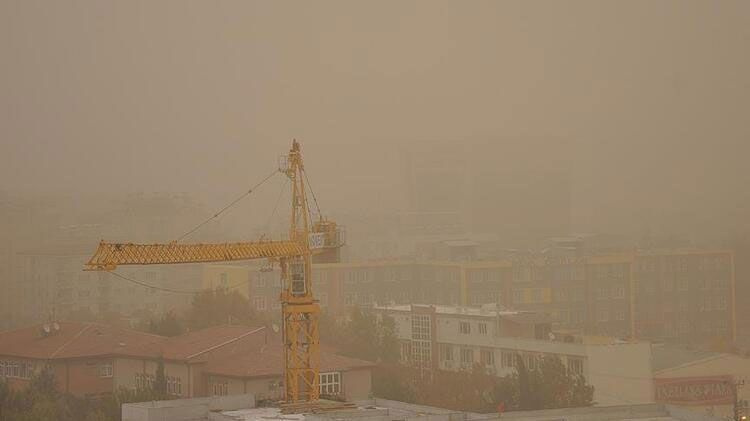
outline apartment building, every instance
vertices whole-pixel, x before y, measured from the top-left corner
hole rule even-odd
[[[16,389],[25,387],[35,373],[47,365],[53,370],[59,391],[85,397],[94,397],[110,393],[121,387],[133,389],[153,385],[160,362],[164,365],[168,394],[179,397],[193,397],[253,393],[260,399],[281,397],[283,378],[281,340],[278,335],[263,327],[220,326],[187,333],[176,337],[169,338],[96,323],[59,322],[29,327],[0,333],[0,376]],[[325,350],[321,354],[321,393],[353,399],[367,398],[370,392],[370,362],[339,356]]]
[[[21,326],[41,322],[50,318],[65,318],[74,313],[104,314],[112,312],[125,316],[133,316],[142,313],[160,314],[172,309],[177,310],[186,308],[190,305],[191,295],[169,293],[159,289],[197,290],[200,286],[200,265],[124,267],[116,271],[123,277],[117,277],[107,272],[83,271],[84,264],[95,250],[96,243],[77,243],[73,244],[39,247],[17,253],[23,264],[21,274],[22,286],[16,295],[18,303],[15,316]],[[138,282],[130,282],[124,278],[132,279]],[[151,288],[142,284],[156,286]]]
[[[394,305],[373,308],[379,315],[392,317],[396,324],[398,337],[401,342],[401,362],[425,369],[466,370],[478,363],[497,376],[511,375],[515,370],[517,355],[521,356],[529,369],[536,369],[541,357],[558,356],[571,372],[582,375],[594,386],[594,401],[599,405],[609,405],[653,402],[653,385],[651,373],[651,348],[648,342],[624,341],[603,337],[573,337],[553,333],[547,316],[538,312],[501,310],[488,305],[479,308],[415,305]]]
[[[732,251],[716,250],[661,250],[661,251],[638,252],[633,263],[633,274],[634,306],[637,316],[635,329],[638,336],[686,340],[693,338],[708,338],[719,337],[736,339],[736,304],[734,262],[734,257]]]
[[[421,303],[454,306],[477,307],[487,304],[500,304],[506,308],[548,313],[555,328],[588,334],[628,338],[632,337],[684,342],[709,341],[717,338],[732,339],[736,337],[734,277],[732,252],[719,250],[666,250],[621,252],[587,256],[572,252],[549,252],[542,255],[519,255],[497,261],[427,261],[389,260],[365,262],[314,264],[312,283],[322,308],[332,316],[343,317],[354,306]],[[251,301],[258,312],[278,312],[279,271],[263,265],[249,271]]]

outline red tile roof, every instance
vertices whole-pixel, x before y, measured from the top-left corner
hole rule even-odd
[[[43,324],[0,333],[0,355],[37,359],[64,359],[111,355],[117,355],[150,358],[156,358],[160,353],[162,346],[168,338],[97,323],[73,322],[59,322],[59,330],[51,328],[49,334],[43,335]]]
[[[231,355],[226,355],[222,358],[210,359],[204,369],[205,373],[230,377],[246,378],[261,377],[274,377],[281,376],[283,372],[283,349],[279,335],[266,335],[263,331],[256,334],[258,340],[252,346],[244,347]],[[329,347],[322,347],[320,358],[320,372],[335,371],[347,371],[360,368],[374,367],[374,363],[368,361],[337,355]]]
[[[263,327],[219,326],[205,329],[170,338],[97,323],[71,322],[59,322],[60,329],[48,335],[42,335],[42,325],[34,326],[0,333],[0,355],[34,359],[65,359],[91,357],[118,356],[152,359],[161,357],[171,360],[207,363],[204,371],[211,374],[238,377],[255,377],[278,376],[282,374],[283,357],[280,337]],[[343,371],[373,366],[371,362],[337,355],[324,347],[321,351],[321,371]],[[218,355],[212,352],[219,350]]]
[[[194,360],[204,356],[209,351],[223,345],[225,346],[239,340],[253,335],[263,339],[263,333],[264,327],[222,326],[216,326],[188,333],[175,337],[169,338],[163,348],[163,355],[165,359],[176,360]]]

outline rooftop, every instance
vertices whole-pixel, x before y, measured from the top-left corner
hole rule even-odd
[[[280,336],[276,335],[263,336],[263,339],[254,342],[249,346],[230,354],[225,358],[219,358],[210,360],[204,369],[205,373],[222,376],[239,378],[262,377],[277,377],[283,375],[283,366],[281,357],[283,353]],[[373,367],[373,362],[337,355],[330,348],[322,347],[320,355],[320,372],[337,371],[347,371],[358,368]],[[261,335],[257,335],[257,339],[261,339]]]
[[[110,355],[116,355],[153,358],[157,357],[168,338],[121,328],[104,324],[79,322],[63,322],[42,325],[42,324],[4,332],[0,332],[0,355],[12,356],[39,359],[63,359]]]
[[[331,409],[314,413],[292,414],[283,414],[279,408],[271,407],[258,408],[253,405],[241,405],[247,402],[254,402],[251,395],[235,395],[231,396],[194,399],[182,399],[171,401],[162,406],[159,402],[123,405],[123,420],[161,420],[166,416],[172,419],[189,419],[184,416],[190,414],[193,420],[234,421],[341,421],[346,420],[369,421],[393,421],[397,420],[422,421],[500,421],[504,420],[533,421],[567,420],[588,421],[718,421],[718,419],[700,413],[661,404],[650,404],[598,407],[553,409],[549,410],[504,412],[500,418],[497,413],[483,414],[470,413],[383,399],[373,399],[355,402],[355,406],[350,408]],[[151,409],[159,409],[146,417],[134,418],[136,414],[142,414]]]
[[[706,360],[720,357],[725,354],[709,351],[694,349],[689,348],[685,346],[657,344],[652,345],[652,367],[654,372],[665,370]]]
[[[384,311],[412,312],[413,308],[423,308],[433,310],[436,314],[478,317],[506,317],[521,322],[542,322],[549,321],[549,317],[546,313],[531,311],[510,310],[499,308],[495,305],[484,305],[480,307],[449,306],[445,305],[420,304],[405,304],[401,305],[379,305],[374,307],[374,309]]]

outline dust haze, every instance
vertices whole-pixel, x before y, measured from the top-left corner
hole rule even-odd
[[[575,230],[642,230],[644,225],[689,235],[708,226],[726,231],[747,230],[748,204],[746,157],[750,109],[749,6],[744,2],[494,2],[377,2],[326,2],[313,4],[245,2],[227,2],[217,6],[196,2],[2,2],[2,147],[1,184],[5,191],[73,194],[163,191],[191,193],[217,205],[272,169],[291,138],[302,140],[321,201],[334,211],[404,210],[400,187],[399,158],[402,148],[425,149],[437,143],[470,160],[480,161],[486,170],[559,168],[571,177],[571,206]]]
[[[703,1],[441,1],[188,1],[0,0],[0,290],[0,332],[63,318],[101,321],[105,313],[132,328],[168,336],[219,325],[278,321],[278,291],[269,289],[282,277],[277,268],[244,264],[232,269],[203,266],[122,271],[132,283],[79,271],[99,241],[165,243],[183,238],[197,242],[249,241],[286,238],[290,219],[290,182],[276,169],[295,138],[302,145],[311,208],[346,228],[346,244],[339,243],[315,280],[339,291],[323,293],[336,322],[351,323],[349,310],[387,305],[505,306],[524,311],[554,314],[527,339],[555,341],[575,329],[586,334],[693,346],[750,356],[750,312],[744,309],[750,285],[750,2],[737,0]],[[236,277],[245,283],[243,310],[204,320],[191,295]],[[405,274],[403,291],[387,285],[350,291],[362,279],[377,279],[381,272]],[[525,266],[559,259],[566,274],[537,280]],[[364,342],[336,343],[356,358],[381,363],[400,350],[359,354]],[[576,285],[555,290],[558,281],[596,282],[611,276],[612,288]],[[583,406],[596,404],[608,386],[597,383]],[[595,356],[587,356],[566,366],[593,371]],[[444,277],[455,289],[410,284]],[[401,357],[414,351],[409,338],[399,338]],[[161,331],[158,322],[183,324],[184,330]],[[690,298],[659,302],[689,289]],[[379,308],[378,321],[398,310]],[[618,301],[601,313],[601,300],[610,299]],[[647,369],[647,383],[664,374]],[[584,308],[568,307],[577,293]],[[438,403],[439,390],[420,404]],[[518,289],[517,282],[537,282],[533,288]],[[320,335],[345,337],[332,327]],[[485,286],[472,291],[474,279],[483,279]],[[706,372],[695,376],[724,376],[732,373]],[[701,346],[689,332],[701,330]],[[518,369],[516,359],[502,362]]]

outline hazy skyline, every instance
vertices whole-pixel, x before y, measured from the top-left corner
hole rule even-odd
[[[748,151],[750,104],[750,3],[740,1],[522,2],[227,2],[45,2],[0,0],[0,93],[0,190],[69,193],[168,191],[193,193],[220,207],[219,199],[233,195],[268,174],[293,137],[302,141],[313,182],[327,208],[355,210],[369,206],[399,209],[392,187],[398,185],[398,149],[417,141],[454,144],[457,152],[525,167],[563,165],[572,174],[574,214],[579,226],[610,215],[615,222],[646,213],[672,218],[686,211],[689,223],[739,217],[750,208],[745,157]]]

